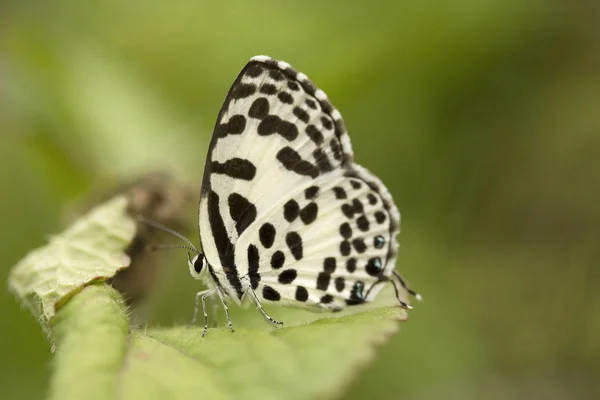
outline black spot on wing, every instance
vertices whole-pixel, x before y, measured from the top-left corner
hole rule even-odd
[[[378,249],[380,249],[384,247],[385,241],[384,237],[380,235],[374,237],[374,247]]]
[[[346,268],[349,273],[353,273],[356,269],[357,261],[355,258],[348,258],[346,262]]]
[[[324,139],[323,135],[320,130],[313,125],[311,124],[310,124],[306,126],[305,131],[308,136],[316,145],[320,145],[323,143]]]
[[[278,92],[276,86],[271,84],[265,83],[259,88],[260,93],[268,95],[273,95]]]
[[[336,199],[346,199],[347,197],[346,191],[341,187],[334,187],[333,189]]]
[[[297,271],[294,269],[287,269],[280,273],[278,277],[278,282],[284,284],[289,284],[293,282],[296,279],[297,275]]]
[[[257,128],[257,133],[262,136],[266,136],[277,133],[287,140],[292,141],[296,139],[298,135],[298,130],[295,124],[283,120],[275,115],[269,115],[262,119]]]
[[[367,197],[370,205],[376,205],[378,200],[377,199],[377,195],[376,197],[373,193],[369,193]]]
[[[269,72],[270,77],[276,81],[281,81],[285,79],[285,76],[282,71],[275,69],[271,69]]]
[[[321,119],[322,124],[325,129],[330,130],[333,128],[333,124],[330,118],[325,116],[322,116]]]
[[[262,65],[260,63],[256,62],[249,65],[248,66],[245,71],[245,74],[251,77],[255,78],[259,76],[263,73],[264,69]]]
[[[323,264],[323,269],[325,273],[332,274],[336,269],[336,259],[333,257],[327,257],[326,259],[325,257]]]
[[[377,211],[375,214],[375,218],[378,223],[381,224],[385,222],[386,218],[386,217],[385,213],[381,211]]]
[[[239,115],[233,115],[227,123],[222,123],[217,125],[215,129],[215,135],[219,138],[223,138],[230,134],[233,135],[237,135],[243,133],[246,125],[246,117]]]
[[[362,183],[358,180],[352,179],[350,181],[351,186],[355,189],[357,190],[361,188],[362,187]]]
[[[308,113],[306,111],[299,107],[295,107],[293,110],[293,113],[297,118],[305,123],[308,123],[310,119],[310,117]]]
[[[303,245],[301,236],[296,232],[289,232],[286,236],[286,243],[290,251],[296,260],[299,260],[303,258]]]
[[[244,197],[237,193],[231,193],[228,198],[228,205],[231,218],[236,222],[236,229],[239,235],[256,219],[257,213],[256,206],[250,202]]]
[[[248,276],[249,276],[252,289],[256,289],[261,279],[260,275],[258,272],[260,261],[258,248],[253,245],[249,245],[247,252],[248,262]]]
[[[283,147],[277,154],[277,158],[280,162],[286,169],[294,172],[300,175],[309,176],[315,178],[319,175],[319,171],[316,166],[307,161],[302,159],[299,153],[290,147]]]
[[[319,187],[317,186],[312,186],[306,189],[305,190],[305,198],[309,200],[313,199],[317,196],[319,191]]]
[[[351,250],[351,246],[349,241],[345,240],[340,243],[340,253],[342,256],[346,256],[350,254]]]
[[[248,115],[253,118],[261,120],[268,116],[270,107],[269,102],[266,98],[260,97],[253,102],[248,112]]]
[[[300,211],[300,217],[303,223],[306,225],[310,224],[316,220],[318,213],[318,207],[316,203],[312,202],[311,202]]]
[[[366,216],[363,213],[356,221],[357,225],[360,230],[364,232],[368,231],[370,225],[368,220]]]
[[[334,168],[329,159],[329,158],[325,152],[321,148],[317,148],[313,153],[313,156],[315,160],[317,166],[320,171],[324,172],[328,172],[333,170]]]
[[[278,250],[271,256],[271,267],[274,269],[278,269],[282,267],[285,262],[285,255],[282,251]]]
[[[344,277],[340,277],[337,277],[334,282],[335,283],[335,287],[338,292],[342,292],[344,290],[345,286],[345,281]]]
[[[262,244],[265,248],[269,248],[273,245],[275,237],[276,232],[275,227],[271,224],[267,222],[262,225],[259,230],[259,237]]]
[[[256,168],[253,163],[248,160],[240,158],[232,158],[224,163],[220,163],[214,160],[211,164],[211,173],[223,174],[235,179],[239,179],[249,181],[255,177],[256,173]]]
[[[350,298],[346,300],[346,304],[349,305],[356,305],[361,304],[365,302],[364,295],[364,283],[361,281],[356,281],[351,290],[350,297]]]
[[[341,147],[339,143],[336,139],[334,139],[330,141],[330,147],[333,155],[336,160],[341,160],[342,158],[342,154]]]
[[[232,99],[242,99],[248,97],[252,95],[256,92],[257,88],[255,84],[250,84],[238,82],[231,92],[230,95]]]
[[[316,284],[316,288],[320,290],[327,290],[328,287],[331,279],[331,275],[324,272],[320,272],[317,278]]]
[[[317,108],[316,102],[311,99],[306,99],[305,102],[309,108],[314,109],[316,110]]]
[[[248,248],[247,252],[248,262],[249,269],[248,270],[249,274],[254,274],[258,272],[260,261],[258,248],[254,245],[249,245]]]
[[[298,216],[300,212],[300,209],[298,203],[293,199],[291,199],[285,203],[283,213],[284,211],[284,218],[289,222],[293,222]]]
[[[328,304],[332,302],[334,297],[328,294],[327,294],[323,296],[322,296],[320,300],[320,303],[324,304]]]
[[[360,253],[362,253],[366,251],[367,247],[365,243],[363,238],[357,238],[352,241],[352,244],[357,252]]]
[[[289,88],[294,91],[298,91],[300,88],[297,82],[291,81],[291,80],[287,82],[288,88]]]
[[[342,205],[342,211],[345,215],[346,217],[350,219],[354,217],[354,214],[362,214],[364,210],[362,204],[358,199],[354,199],[352,203],[350,204],[346,204]]]
[[[366,271],[369,275],[374,276],[378,276],[381,272],[383,268],[381,258],[377,257],[373,257],[368,260],[366,267]]]
[[[294,102],[294,98],[287,92],[279,92],[277,96],[279,100],[283,103],[288,104],[293,104]]]
[[[296,289],[295,296],[296,301],[305,302],[308,300],[308,292],[306,288],[302,286],[298,286]]]
[[[339,229],[340,235],[346,239],[347,239],[351,238],[352,234],[352,230],[350,224],[347,222],[346,222],[342,224]]]
[[[269,286],[265,285],[263,288],[263,292],[262,294],[264,299],[271,301],[278,301],[282,298],[279,292],[273,288]]]

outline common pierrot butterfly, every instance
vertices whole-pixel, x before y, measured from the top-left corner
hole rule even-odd
[[[282,324],[268,316],[261,304],[272,303],[335,311],[372,301],[387,282],[393,285],[400,307],[411,308],[404,300],[407,294],[419,296],[407,287],[401,275],[395,271],[400,215],[387,189],[379,179],[354,161],[350,140],[340,113],[333,106],[324,92],[316,87],[306,75],[293,69],[288,63],[256,55],[243,69],[231,87],[218,116],[206,160],[199,204],[199,230],[202,248],[193,259],[188,255],[190,274],[208,285],[208,290],[197,293],[194,322],[201,302],[204,313],[206,335],[208,323],[205,301],[208,296],[218,296],[225,309],[230,327],[233,331],[226,302],[253,301],[268,320],[276,324]]]

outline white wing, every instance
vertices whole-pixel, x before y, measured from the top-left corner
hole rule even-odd
[[[400,216],[387,190],[378,179],[354,162],[350,142],[340,114],[330,103],[324,92],[316,88],[305,75],[292,69],[288,64],[260,56],[252,59],[242,71],[232,86],[219,115],[207,159],[199,209],[200,234],[205,255],[219,282],[229,293],[241,298],[249,284],[265,300],[283,302],[294,305],[303,304],[335,309],[373,299],[394,271]]]

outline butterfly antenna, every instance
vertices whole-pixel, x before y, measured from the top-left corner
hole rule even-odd
[[[138,221],[158,229],[171,234],[177,237],[182,240],[188,244],[190,249],[197,254],[201,254],[200,253],[191,241],[184,236],[178,232],[162,224],[155,221],[149,220],[142,216],[138,216],[137,219]]]
[[[417,300],[422,301],[423,299],[421,295],[408,287],[405,282],[405,281],[402,276],[398,272],[394,270],[393,273],[394,275],[398,280],[403,288],[408,291],[408,293],[416,298]]]
[[[163,245],[149,245],[148,248],[149,251],[153,251],[165,249],[171,249],[176,248],[181,249],[185,249],[194,253],[199,254],[198,250],[189,246],[183,245],[170,244],[167,244]]]

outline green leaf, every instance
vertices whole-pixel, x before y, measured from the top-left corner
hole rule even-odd
[[[231,307],[237,332],[233,333],[226,328],[212,328],[204,339],[201,326],[177,326],[170,328],[137,328],[130,324],[127,307],[120,294],[104,282],[130,263],[124,252],[135,234],[135,222],[126,214],[127,202],[125,196],[119,196],[94,209],[63,233],[52,238],[47,246],[33,251],[12,270],[10,280],[11,288],[24,300],[52,334],[56,351],[52,366],[49,398],[58,400],[93,399],[208,399],[258,398],[265,399],[330,397],[339,394],[357,373],[358,368],[373,358],[375,345],[383,342],[398,330],[398,320],[406,319],[406,314],[398,305],[391,287],[386,287],[372,304],[345,308],[341,313],[318,313],[281,307],[269,307],[269,312],[283,317],[284,328],[276,327],[266,322],[254,307],[244,311],[237,307]],[[217,321],[217,315],[211,314],[212,321]]]
[[[130,259],[123,251],[133,238],[136,230],[136,222],[126,213],[127,201],[126,196],[118,196],[92,210],[85,216],[76,221],[73,225],[61,234],[51,237],[47,245],[32,251],[10,271],[9,287],[30,309],[48,335],[51,331],[50,322],[59,307],[75,293],[92,282],[105,280],[114,276],[118,270],[128,267]]]
[[[81,399],[114,399],[117,391],[117,372],[121,367],[126,348],[128,333],[128,319],[119,294],[109,286],[101,284],[93,284],[83,289],[62,307],[53,321],[57,350],[54,357],[49,398],[58,400]]]
[[[358,307],[355,313],[338,317],[331,314],[322,314],[312,322],[283,328],[252,329],[240,327],[233,333],[223,328],[212,328],[205,338],[201,338],[202,328],[182,326],[170,328],[141,329],[133,331],[128,337],[126,310],[114,289],[104,285],[91,285],[78,294],[59,311],[55,320],[57,343],[50,398],[63,400],[78,399],[196,399],[200,398],[215,399],[256,398],[265,399],[330,397],[339,393],[357,373],[357,368],[374,357],[374,344],[383,342],[398,329],[398,319],[406,316],[398,307]],[[246,312],[259,313],[253,309]]]
[[[383,307],[337,318],[329,316],[305,325],[286,327],[269,332],[259,330],[240,328],[233,334],[226,330],[213,330],[203,339],[200,334],[201,329],[179,327],[161,330],[149,330],[144,336],[140,335],[138,340],[148,343],[151,338],[172,353],[171,360],[182,365],[192,359],[194,368],[190,370],[189,379],[198,386],[211,388],[216,393],[208,398],[258,398],[263,399],[302,398],[312,398],[316,395],[329,397],[339,391],[356,375],[358,367],[372,359],[374,355],[374,344],[383,342],[398,330],[398,319],[402,312],[396,307]],[[155,385],[149,385],[144,397],[156,398],[151,393],[162,385],[160,370],[155,369]],[[197,398],[197,391],[175,391],[173,398],[190,399]],[[198,377],[196,371],[211,371]],[[253,309],[247,312],[259,312]]]

